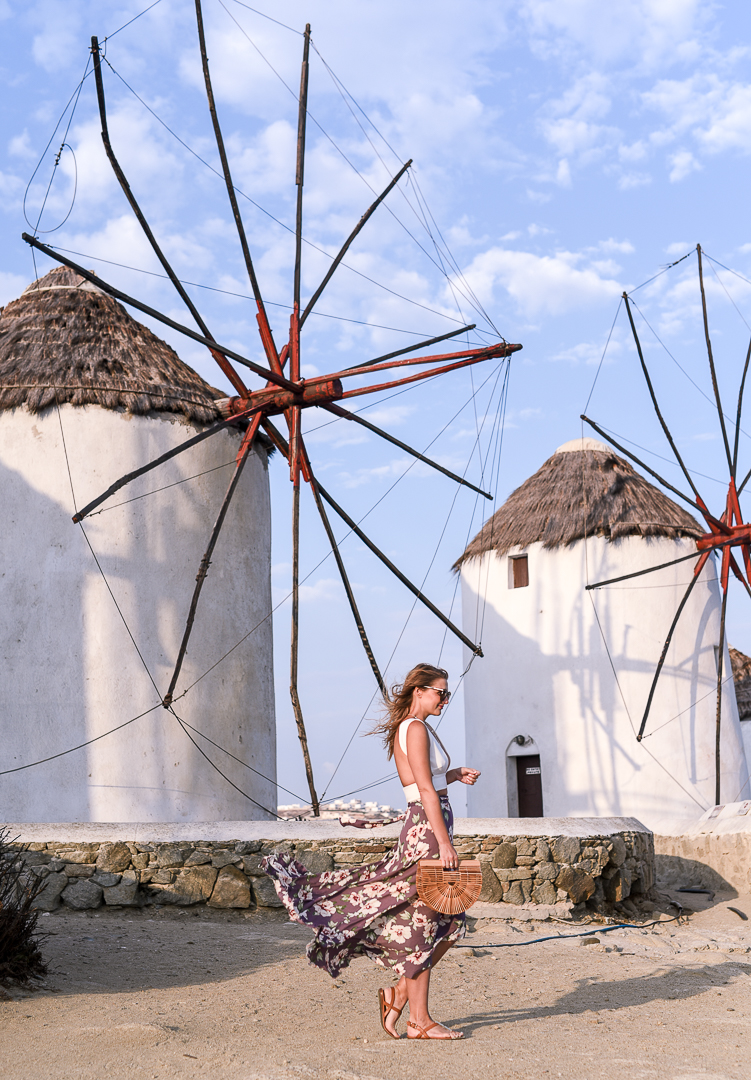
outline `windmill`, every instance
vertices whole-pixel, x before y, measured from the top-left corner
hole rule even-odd
[[[25,232],[22,238],[31,246],[72,269],[106,293],[208,348],[236,394],[220,402],[224,419],[169,452],[118,479],[108,489],[77,512],[72,520],[79,522],[127,484],[230,424],[246,428],[227,490],[215,520],[200,565],[170,683],[161,703],[171,710],[212,555],[255,437],[262,429],[288,464],[292,489],[292,607],[290,661],[290,694],[303,756],[313,812],[317,816],[319,808],[303,713],[298,691],[298,638],[301,487],[307,484],[326,533],[367,658],[380,691],[385,688],[328,515],[327,505],[413,595],[476,655],[482,655],[480,647],[472,641],[395,566],[320,483],[315,474],[303,435],[301,420],[302,409],[317,407],[361,426],[457,482],[491,499],[489,494],[340,404],[344,400],[433,378],[487,360],[503,360],[522,347],[504,342],[460,351],[405,357],[475,328],[470,325],[326,375],[307,379],[301,378],[301,332],[307,320],[356,237],[413,163],[408,161],[362,215],[311,297],[303,304],[301,290],[304,202],[304,182],[310,42],[310,25],[305,28],[299,99],[295,186],[297,190],[292,311],[287,342],[279,349],[275,343],[248,243],[217,112],[207,54],[201,0],[195,0],[197,29],[207,100],[227,194],[257,312],[256,316],[266,367],[221,344],[212,333],[163,252],[140,206],[114,151],[109,135],[100,43],[94,36],[91,45],[103,145],[117,180],[150,245],[198,329],[191,329],[118,289]],[[351,385],[346,380],[392,370],[398,377],[379,383]],[[250,390],[238,365],[264,380],[265,389]],[[282,416],[288,432],[285,437],[271,418]],[[403,374],[404,368],[420,366],[416,373]]]
[[[720,393],[710,333],[704,279],[702,246],[696,246],[704,334],[710,377],[728,471],[728,483],[724,507],[716,515],[711,513],[679,451],[674,438],[663,416],[646,363],[633,315],[631,299],[625,291],[622,297],[643,375],[655,413],[677,464],[684,476],[692,494],[688,495],[670,483],[617,441],[589,417],[583,414],[580,418],[609,443],[696,511],[704,519],[707,531],[697,539],[695,553],[658,566],[587,585],[589,591],[659,570],[678,562],[694,560],[692,577],[676,609],[658,659],[636,739],[641,742],[645,734],[656,689],[674,633],[701,572],[713,553],[721,555],[720,584],[722,592],[719,647],[717,657],[717,685],[715,733],[715,803],[720,804],[723,663],[726,640],[726,620],[730,571],[751,596],[751,524],[744,523],[739,498],[751,478],[751,470],[738,482],[739,441],[745,383],[751,357],[751,342],[747,351],[738,393],[732,450]],[[739,549],[742,566],[733,552],[734,548]]]

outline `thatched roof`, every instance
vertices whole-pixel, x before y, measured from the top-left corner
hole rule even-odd
[[[26,288],[21,296],[0,310],[0,410],[25,405],[32,412],[39,412],[55,403],[92,404],[133,413],[165,412],[180,413],[193,422],[208,423],[220,417],[214,400],[221,395],[179,358],[172,348],[131,317],[124,307],[66,267],[58,267]]]
[[[701,536],[704,530],[693,517],[642,477],[628,462],[618,456],[604,444],[592,439],[579,439],[565,444],[531,477],[516,490],[486,523],[454,565],[457,571],[464,561],[477,557],[492,549],[499,555],[514,547],[525,547],[538,541],[548,548],[571,544],[587,536],[606,536],[610,541],[629,536],[680,538]]]
[[[751,720],[751,658],[730,646],[729,651],[730,656],[739,716],[740,720]]]

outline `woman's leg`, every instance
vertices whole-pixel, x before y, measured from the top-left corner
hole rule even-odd
[[[409,1007],[410,1020],[421,1028],[426,1028],[432,1021],[429,1012],[428,1002],[431,971],[451,947],[454,942],[448,941],[437,946],[433,954],[431,967],[425,970],[412,979],[404,979]],[[430,1030],[429,1038],[458,1038],[461,1033],[452,1031],[440,1024]],[[408,1029],[408,1038],[410,1034]]]
[[[434,951],[431,968],[424,971],[411,980],[403,976],[393,989],[394,995],[390,1003],[401,1011],[409,1000],[410,1006],[410,1018],[422,1027],[431,1021],[428,1010],[428,1003],[430,972],[451,947],[454,942],[442,942]],[[388,1030],[396,1033],[396,1023],[397,1019],[395,1013],[389,1013],[385,1021]]]

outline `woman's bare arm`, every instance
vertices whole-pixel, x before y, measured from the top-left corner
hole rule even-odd
[[[446,775],[447,785],[459,781],[470,786],[474,784],[481,774],[479,770],[466,767],[458,767],[448,771]]]

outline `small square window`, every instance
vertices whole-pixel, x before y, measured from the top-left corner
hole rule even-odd
[[[529,583],[528,555],[510,556],[508,560],[509,576],[509,588],[513,589],[527,587]]]

